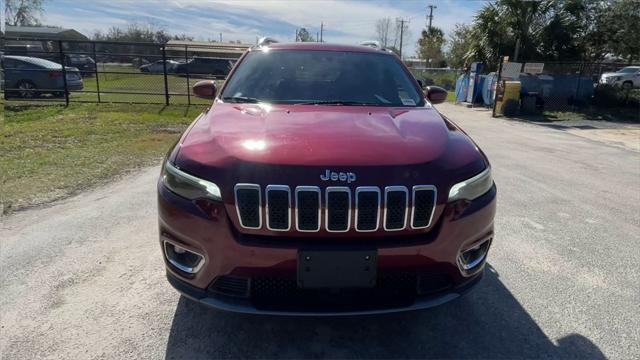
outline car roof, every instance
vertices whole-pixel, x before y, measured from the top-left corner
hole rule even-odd
[[[628,66],[623,68],[624,69],[634,69],[639,70],[640,68],[640,66]]]
[[[268,45],[269,49],[278,50],[305,50],[328,51],[351,52],[387,54],[391,55],[392,53],[384,49],[365,46],[338,44],[327,43],[307,42],[299,42],[295,43],[272,43]]]
[[[9,55],[5,55],[4,58],[7,59],[12,59],[27,62],[36,65],[41,66],[48,69],[60,69],[61,65],[57,63],[44,59],[34,57],[20,56]]]

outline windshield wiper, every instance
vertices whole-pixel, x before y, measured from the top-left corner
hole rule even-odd
[[[222,100],[230,102],[239,103],[256,103],[260,102],[260,100],[256,98],[251,97],[237,96],[232,96],[230,97],[223,97]]]
[[[380,106],[383,104],[377,103],[366,103],[354,101],[336,100],[317,100],[319,101],[315,101],[303,102],[295,103],[295,105],[350,105],[371,106]]]

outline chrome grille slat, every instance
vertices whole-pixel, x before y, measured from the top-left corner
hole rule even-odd
[[[327,187],[325,190],[325,229],[329,232],[346,232],[350,229],[351,221],[351,191],[349,187]]]
[[[321,218],[321,192],[319,187],[311,186],[298,186],[295,190],[295,204],[296,230],[300,232],[316,232],[320,230]]]
[[[285,185],[268,185],[265,190],[266,198],[266,221],[268,230],[277,231],[288,231],[291,227],[291,195],[289,186]]]
[[[356,231],[361,232],[370,232],[377,231],[379,227],[380,214],[381,196],[380,189],[377,187],[370,186],[356,187],[355,198],[356,205],[355,207]]]
[[[239,183],[234,186],[235,201],[238,218],[241,226],[248,229],[260,229],[262,226],[262,202],[261,189],[259,185],[255,184]]]
[[[384,202],[385,204],[383,226],[386,231],[398,231],[406,228],[408,207],[408,189],[404,186],[387,186],[385,189]]]
[[[430,227],[433,219],[437,198],[437,189],[431,185],[417,185],[412,188],[411,225],[411,229],[420,229]]]

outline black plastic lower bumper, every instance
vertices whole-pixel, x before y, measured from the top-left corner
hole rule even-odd
[[[280,309],[274,310],[257,308],[249,299],[232,297],[215,294],[203,289],[195,287],[181,280],[169,272],[167,272],[167,277],[170,284],[177,290],[185,296],[201,303],[212,306],[221,310],[243,313],[274,315],[303,316],[334,316],[380,314],[424,309],[440,305],[460,297],[472,289],[482,278],[484,274],[484,269],[476,275],[468,279],[467,281],[460,285],[438,293],[416,297],[414,301],[409,305],[397,306],[391,306],[386,308],[340,311],[329,309],[322,311],[315,308],[309,311]]]

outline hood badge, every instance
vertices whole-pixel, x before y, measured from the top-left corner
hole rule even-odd
[[[333,172],[328,169],[326,169],[324,174],[320,174],[320,179],[323,181],[345,181],[348,183],[355,182],[356,180],[356,174],[352,172]]]

